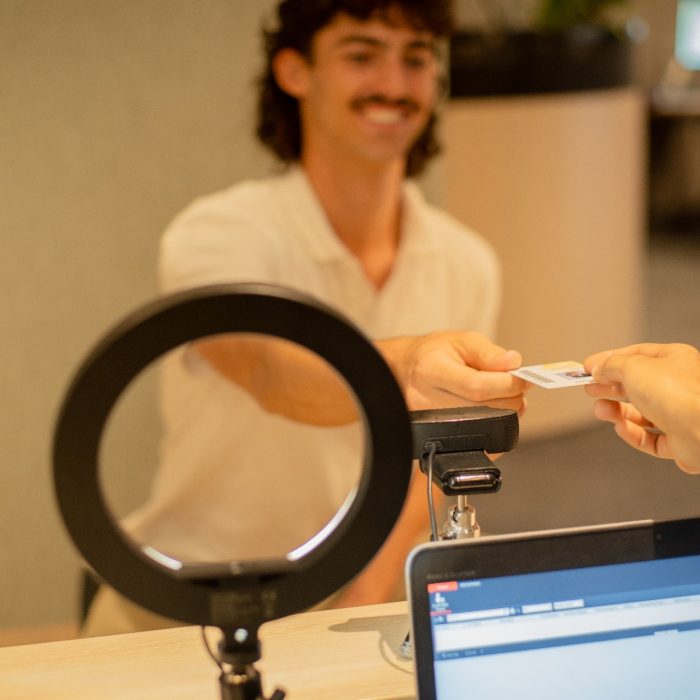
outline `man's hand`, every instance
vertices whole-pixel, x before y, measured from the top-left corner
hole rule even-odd
[[[412,410],[470,405],[486,405],[497,408],[511,408],[522,414],[526,407],[525,392],[529,384],[510,374],[509,370],[518,368],[522,361],[519,353],[494,344],[483,335],[473,332],[454,332],[446,331],[421,336],[399,338],[378,342],[377,346],[388,362],[403,389],[408,406]]]
[[[586,393],[599,399],[594,408],[596,417],[614,423],[617,434],[630,445],[646,453],[662,458],[673,459],[682,470],[691,473],[700,473],[700,353],[690,345],[645,343],[591,355],[583,363],[597,383],[586,385]]]

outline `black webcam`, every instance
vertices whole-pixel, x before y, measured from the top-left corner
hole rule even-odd
[[[519,435],[519,420],[516,410],[477,406],[413,411],[409,413],[412,427],[413,457],[420,460],[421,471],[432,476],[433,482],[437,484],[446,495],[453,495],[497,492],[501,485],[500,472],[487,455],[510,451],[517,446]]]

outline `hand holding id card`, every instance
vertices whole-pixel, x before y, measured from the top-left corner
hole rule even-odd
[[[547,389],[557,389],[588,384],[594,381],[593,377],[587,372],[581,363],[574,361],[563,361],[559,362],[527,366],[511,371],[512,374],[528,382]],[[653,425],[643,426],[649,434],[662,435],[663,431]]]

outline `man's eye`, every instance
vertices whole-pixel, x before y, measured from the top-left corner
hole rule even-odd
[[[352,53],[347,55],[346,57],[350,62],[361,65],[366,64],[370,62],[372,58],[371,54],[365,52]]]
[[[404,62],[407,67],[414,69],[421,69],[427,67],[431,58],[421,55],[410,55],[405,57]]]

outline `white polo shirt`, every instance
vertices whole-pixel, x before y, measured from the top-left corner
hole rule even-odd
[[[255,282],[278,284],[304,292],[335,308],[373,339],[421,334],[437,330],[475,330],[492,336],[500,298],[500,271],[493,249],[480,237],[449,216],[426,203],[415,184],[404,184],[400,248],[393,270],[380,291],[371,284],[358,261],[335,235],[302,169],[294,166],[282,175],[258,181],[245,182],[195,202],[176,218],[162,239],[160,269],[162,288],[165,293],[214,283]],[[223,377],[196,353],[181,349],[162,362],[161,401],[164,431],[160,463],[150,499],[126,521],[134,537],[172,556],[193,562],[279,556],[298,546],[319,531],[336,512],[357,481],[361,466],[363,441],[361,425],[336,428],[312,427],[266,413],[249,394]]]

